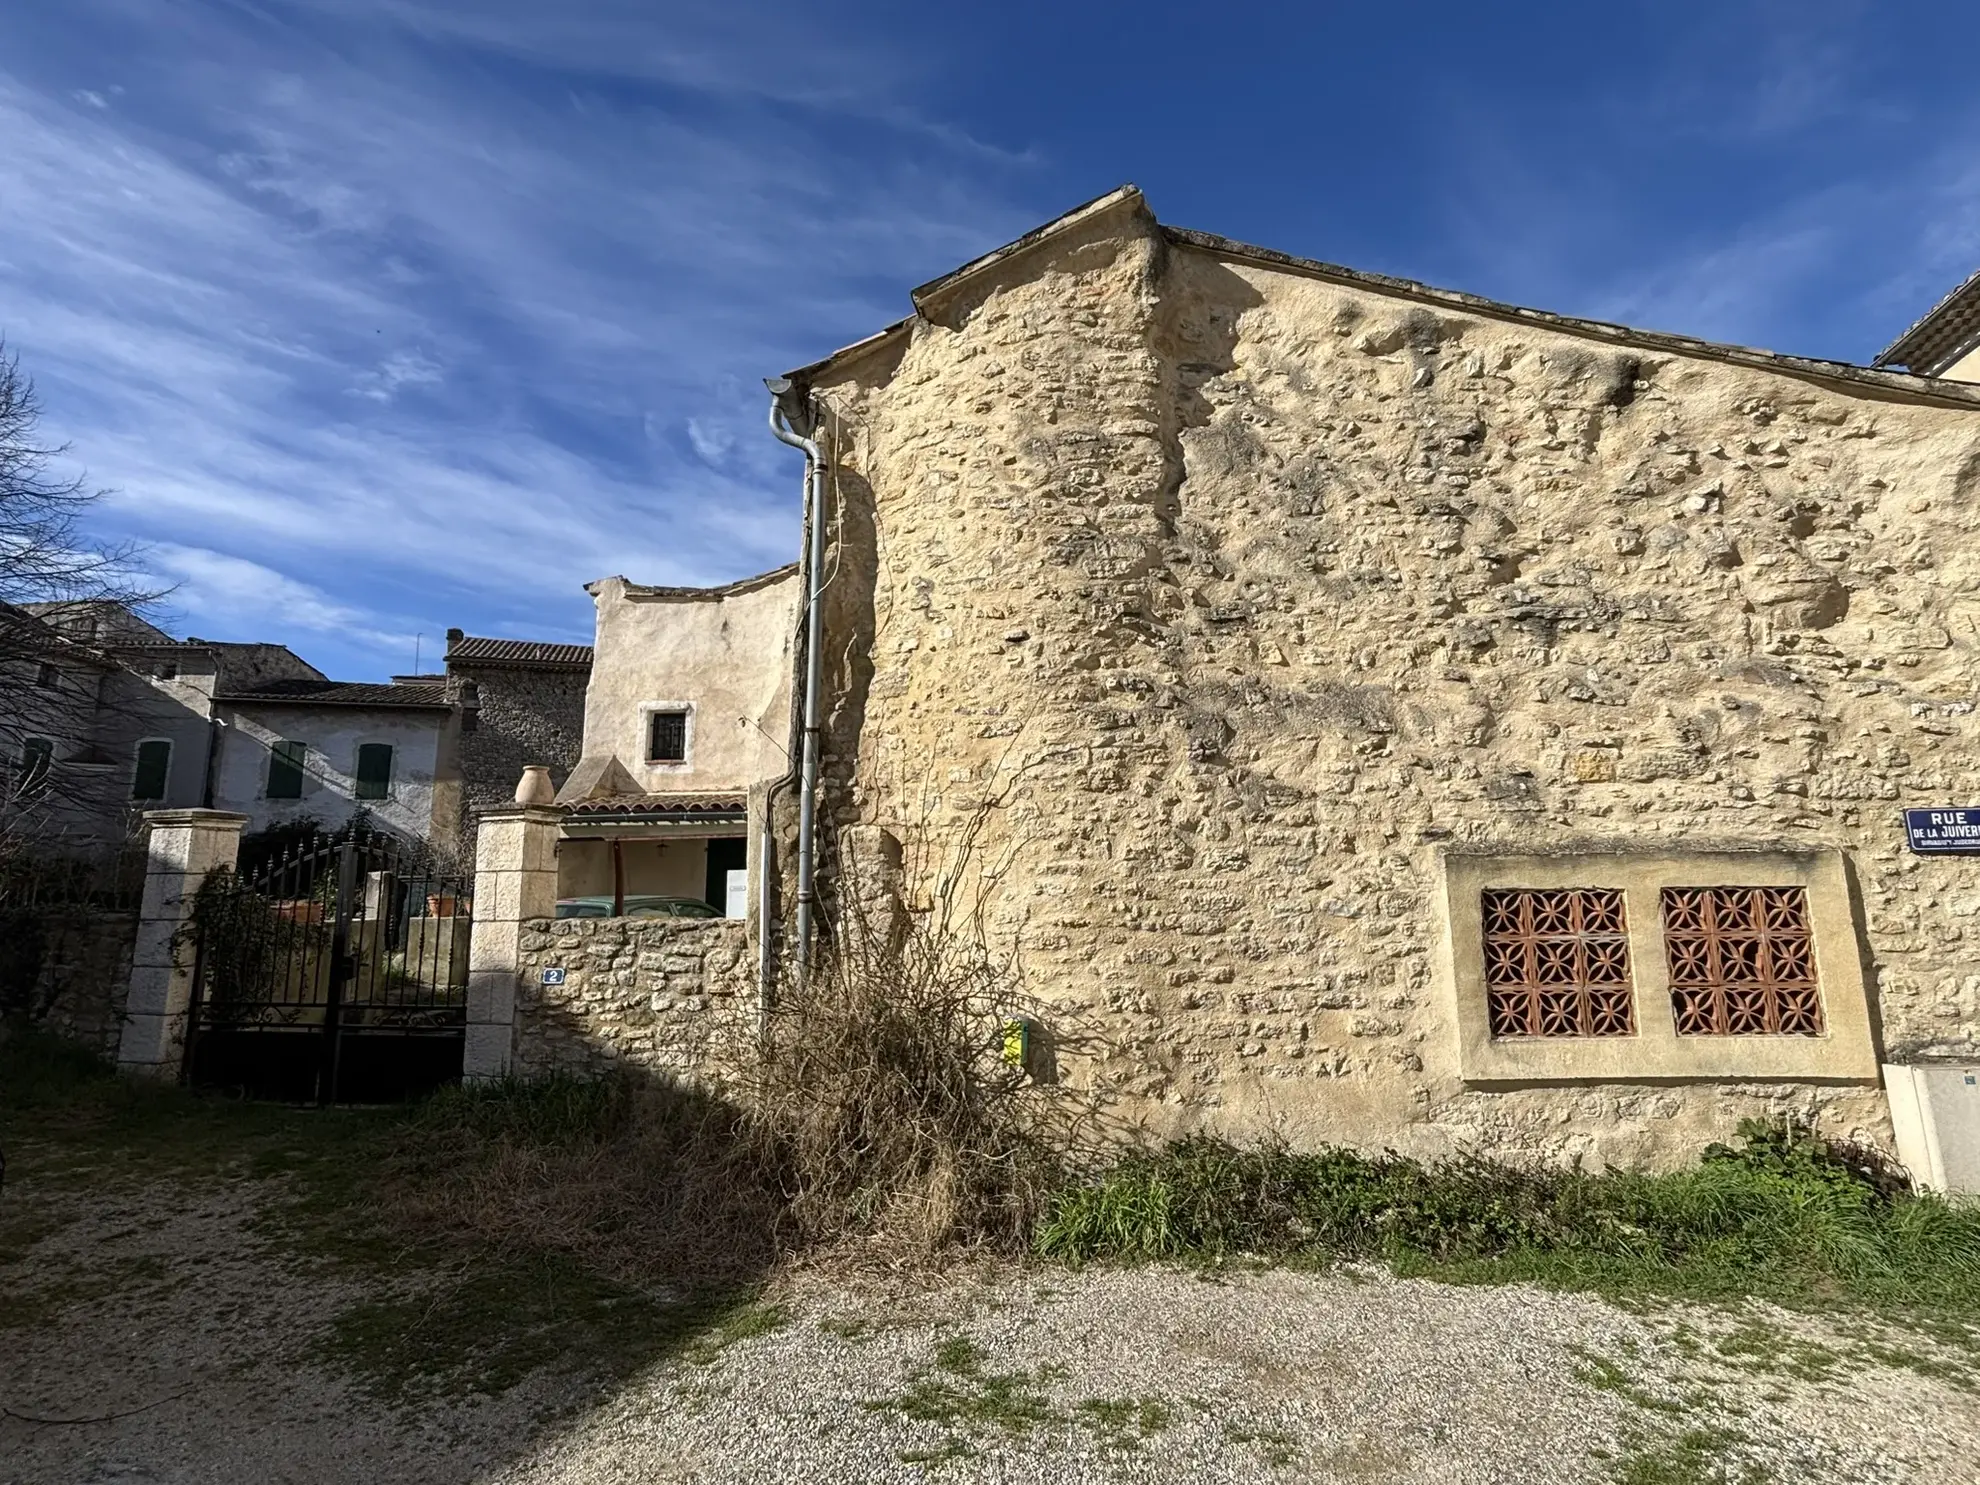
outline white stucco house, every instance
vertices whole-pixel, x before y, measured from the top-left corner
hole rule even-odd
[[[305,817],[333,830],[362,809],[378,827],[402,837],[452,841],[460,812],[459,711],[442,683],[379,684],[320,680],[273,681],[213,698],[219,737],[210,799],[213,807],[249,815],[249,833]]]
[[[459,740],[464,708],[444,677],[413,677],[392,685],[334,681],[282,645],[176,638],[115,604],[90,604],[12,610],[12,619],[47,631],[34,643],[9,647],[20,657],[11,694],[27,698],[0,722],[0,750],[14,762],[7,806],[31,817],[31,831],[49,850],[88,853],[128,840],[146,810],[207,807],[245,814],[248,834],[307,818],[334,830],[362,808],[379,828],[409,838],[453,841],[460,810]]]
[[[558,855],[561,896],[609,898],[618,909],[629,895],[699,898],[721,911],[738,915],[744,904],[731,899],[730,883],[749,866],[749,791],[790,771],[790,679],[799,579],[794,564],[720,587],[654,587],[611,576],[587,586],[597,608],[593,661],[586,693],[583,754],[556,797],[567,810]]]

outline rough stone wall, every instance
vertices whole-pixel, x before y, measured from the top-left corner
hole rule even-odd
[[[471,858],[476,820],[483,809],[509,807],[525,765],[548,764],[553,784],[560,786],[582,753],[587,671],[454,664],[450,673],[476,682],[480,703],[477,726],[460,737],[460,763],[463,785],[463,849]]]
[[[50,928],[34,1004],[48,1007],[39,1022],[47,1029],[112,1057],[118,1052],[138,917],[135,912],[102,912],[74,922],[59,922]]]
[[[990,898],[991,928],[1021,948],[1029,985],[1063,1024],[1062,1075],[1105,1096],[1129,1125],[1401,1148],[1648,1163],[1683,1158],[1745,1115],[1792,1107],[1864,1138],[1888,1137],[1882,1093],[1865,1087],[1614,1084],[1482,1092],[1459,1081],[1452,1010],[1433,987],[1437,850],[1535,851],[1838,846],[1851,860],[1887,1049],[1980,1040],[1980,862],[1917,859],[1903,850],[1899,806],[1969,802],[1980,787],[1976,683],[1980,412],[1439,307],[1168,242],[1146,215],[1124,210],[1053,240],[929,309],[906,344],[838,365],[820,385],[838,458],[845,575],[832,597],[832,813],[935,839],[997,797],[974,855],[1008,863]]]
[[[691,1075],[712,1074],[753,1023],[755,992],[748,927],[741,921],[619,918],[535,920],[526,925],[520,941],[515,1070],[525,1077],[560,1071],[594,1074],[621,1067]],[[555,967],[565,971],[562,985],[543,985],[542,970]]]

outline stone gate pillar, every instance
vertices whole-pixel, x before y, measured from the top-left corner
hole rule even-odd
[[[193,947],[176,941],[188,922],[196,894],[210,872],[234,866],[246,815],[198,808],[147,812],[147,865],[118,1055],[122,1069],[163,1077],[176,1077],[180,1071],[193,986]]]
[[[553,806],[527,805],[481,813],[478,824],[467,994],[467,1022],[463,1074],[467,1081],[497,1080],[509,1072],[513,1058],[520,940],[527,921],[554,917],[558,886],[556,844],[565,810]]]

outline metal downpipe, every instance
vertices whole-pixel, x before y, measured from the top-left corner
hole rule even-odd
[[[788,380],[767,381],[773,396],[769,419],[773,435],[781,442],[804,451],[807,459],[806,586],[807,605],[805,674],[802,713],[802,750],[799,776],[796,907],[797,973],[801,982],[808,975],[815,928],[816,798],[821,748],[824,647],[822,598],[825,538],[825,473],[823,456],[817,441],[799,434],[790,426],[787,402],[793,390]]]

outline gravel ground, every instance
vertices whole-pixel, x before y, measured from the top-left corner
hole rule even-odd
[[[653,1366],[604,1402],[580,1409],[574,1384],[541,1374],[497,1397],[434,1396],[390,1409],[312,1359],[311,1344],[359,1291],[299,1267],[251,1227],[257,1187],[129,1184],[7,1196],[15,1259],[0,1264],[0,1483],[161,1482],[208,1485],[385,1480],[440,1485],[608,1485],[612,1482],[1019,1481],[1600,1482],[1658,1465],[1646,1480],[1834,1485],[1896,1480],[1971,1485],[1980,1432],[1973,1362],[1918,1338],[1855,1324],[1822,1327],[1756,1306],[1734,1312],[1667,1307],[1637,1316],[1592,1299],[1526,1289],[1453,1287],[1366,1273],[1247,1272],[1211,1281],[1177,1270],[969,1272],[917,1293],[811,1285],[754,1337]]]
[[[1870,1338],[1812,1337],[1805,1323],[1777,1313],[1667,1310],[1639,1319],[1596,1300],[1527,1289],[1458,1287],[1365,1274],[1254,1273],[1211,1282],[1183,1272],[1144,1270],[1019,1276],[1002,1285],[960,1284],[916,1300],[913,1314],[873,1327],[873,1311],[814,1299],[783,1329],[727,1349],[713,1367],[666,1366],[495,1477],[502,1485],[666,1481],[1084,1481],[1575,1482],[1611,1480],[1628,1462],[1663,1461],[1673,1482],[1715,1478],[1809,1482],[1912,1481],[1972,1485],[1980,1406],[1969,1390],[1868,1361]]]

